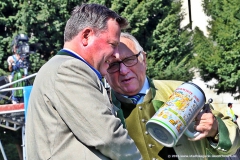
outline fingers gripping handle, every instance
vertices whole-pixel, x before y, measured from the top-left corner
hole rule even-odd
[[[197,136],[201,133],[196,131],[194,132],[190,132],[187,128],[186,131],[184,133],[187,137],[192,138],[198,137]]]
[[[191,138],[195,138],[196,137],[201,134],[199,133],[201,132],[197,132],[199,131],[192,132],[187,129],[186,130],[184,133],[187,137]],[[213,102],[213,100],[211,97],[208,101],[208,103],[204,105],[203,110],[203,112],[208,112],[210,110],[209,105],[209,104]]]
[[[204,105],[204,106],[201,112],[205,113],[209,113],[211,109],[210,108],[210,103],[214,102],[213,101],[213,99],[211,97],[208,101],[208,103]]]

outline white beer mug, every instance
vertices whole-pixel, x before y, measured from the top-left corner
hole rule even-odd
[[[163,145],[167,147],[171,147],[175,146],[178,140],[179,140],[183,133],[189,138],[193,138],[200,134],[199,132],[191,132],[187,129],[191,123],[202,109],[206,101],[205,95],[202,89],[195,84],[190,82],[186,82],[179,86],[173,93],[168,100],[154,115],[146,124],[146,128],[150,135],[157,141]]]

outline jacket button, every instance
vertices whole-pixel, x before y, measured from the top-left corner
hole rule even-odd
[[[139,106],[139,109],[142,110],[142,106]]]
[[[142,118],[142,122],[145,122],[147,120],[143,119]]]
[[[151,148],[152,148],[152,144],[147,145]]]
[[[148,131],[145,131],[145,134],[148,135],[149,134]]]

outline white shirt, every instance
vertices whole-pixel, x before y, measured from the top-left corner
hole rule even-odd
[[[148,81],[146,76],[145,78],[144,85],[143,86],[139,93],[142,93],[146,95],[150,88],[149,82]],[[137,104],[142,103],[144,98],[144,96],[143,96],[138,100]]]

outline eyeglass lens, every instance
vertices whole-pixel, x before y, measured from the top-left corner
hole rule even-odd
[[[124,59],[123,61],[117,62],[110,64],[108,70],[107,68],[108,73],[113,73],[119,71],[120,67],[120,63],[123,63],[125,66],[130,67],[136,64],[137,64],[138,60],[138,56],[139,56],[141,52],[140,52],[136,55],[134,55]]]

